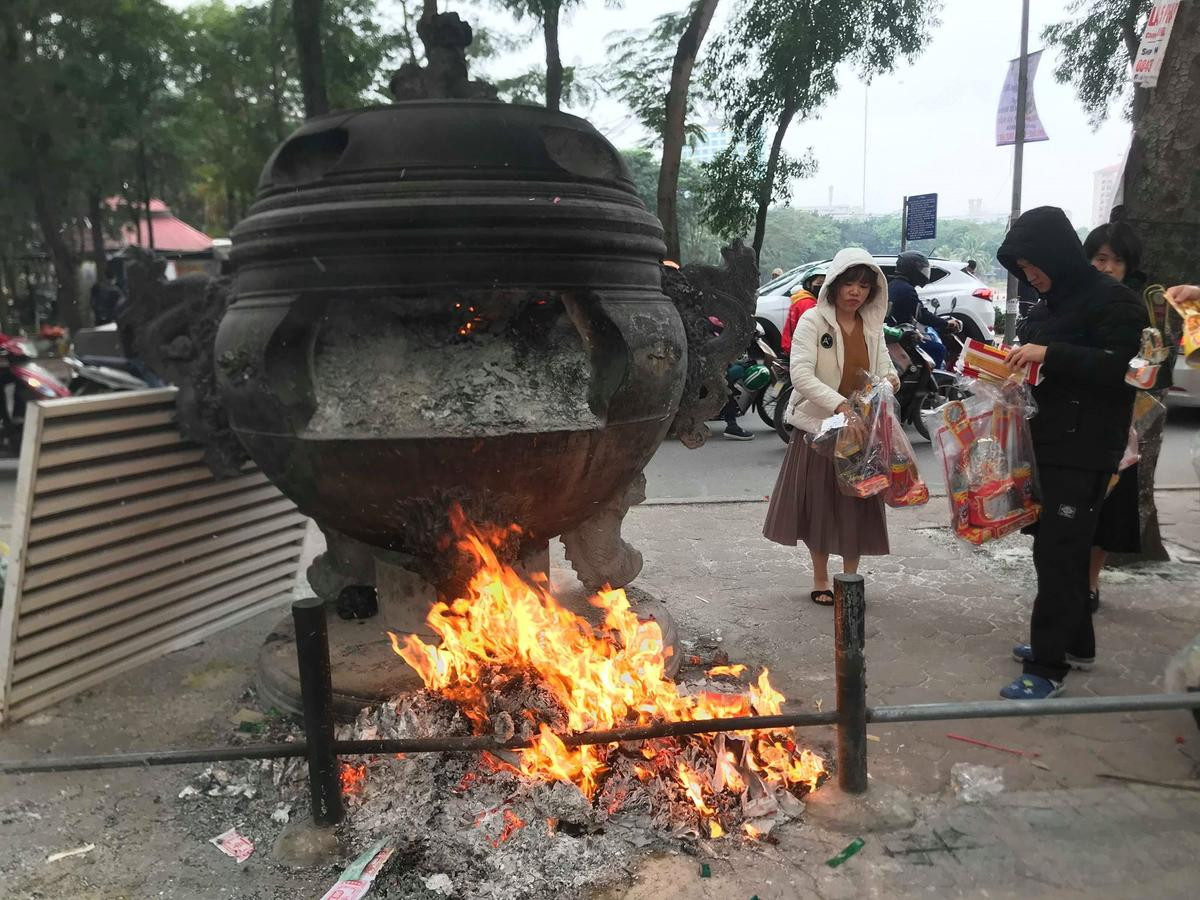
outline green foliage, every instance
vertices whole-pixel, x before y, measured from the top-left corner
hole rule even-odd
[[[1152,0],[1073,0],[1067,10],[1072,18],[1046,27],[1042,33],[1043,41],[1059,50],[1058,63],[1054,71],[1057,82],[1074,84],[1078,97],[1093,124],[1096,128],[1108,117],[1113,101],[1130,95],[1131,58],[1146,17],[1152,5]],[[1126,103],[1126,115],[1131,107]]]
[[[595,98],[596,92],[586,73],[573,67],[564,66],[559,62],[558,68],[561,73],[561,87],[554,103],[550,103],[549,77],[546,69],[533,69],[496,83],[501,98],[510,102],[550,106],[557,109],[562,102],[589,105]],[[582,5],[583,0],[487,0],[491,5],[508,11],[518,22],[532,20],[543,30],[548,60],[552,45],[556,59],[558,55],[558,31],[571,8]],[[609,5],[619,5],[619,0],[610,0]]]
[[[494,80],[500,100],[510,103],[541,106],[546,104],[546,73],[542,67],[534,67],[515,76]],[[592,72],[586,67],[564,66],[561,101],[564,106],[587,107],[594,103],[601,92]]]
[[[854,4],[839,0],[744,0],[729,29],[716,42],[704,68],[704,80],[712,96],[721,101],[734,143],[748,147],[747,159],[738,161],[732,153],[713,167],[714,190],[709,193],[708,220],[726,235],[762,214],[772,202],[786,202],[790,179],[813,171],[802,161],[769,152],[765,166],[758,162],[765,135],[773,132],[776,146],[796,116],[804,120],[837,93],[839,73],[850,64],[864,80],[891,69],[900,58],[912,59],[925,44],[940,4],[934,0],[863,0]],[[762,247],[763,234],[756,233],[755,246]]]
[[[700,217],[700,203],[705,177],[700,167],[686,160],[681,162],[678,186],[678,215],[680,235],[681,263],[703,263],[716,264],[721,261],[720,253],[721,239],[705,227]],[[660,163],[656,156],[646,149],[624,150],[623,156],[639,196],[648,209],[652,211],[656,208]]]
[[[291,2],[282,0],[236,5],[219,0],[204,0],[177,12],[158,0],[9,0],[0,10],[0,179],[13,179],[10,189],[0,191],[0,221],[41,210],[42,237],[81,228],[87,195],[121,196],[140,204],[143,195],[142,158],[149,191],[172,206],[178,214],[214,235],[224,234],[251,203],[261,168],[272,150],[302,119]],[[382,91],[391,59],[406,51],[405,34],[389,34],[380,27],[376,0],[325,2],[322,32],[328,94],[335,108],[386,100]]]
[[[851,246],[861,247],[874,254],[893,254],[899,251],[900,217],[896,215],[844,220],[800,210],[777,207],[768,211],[766,237],[760,260],[760,270],[769,271],[776,267],[787,269],[811,261],[830,258],[840,249]],[[998,279],[1001,273],[994,256],[1006,232],[1005,222],[975,222],[964,220],[940,220],[938,239],[911,243],[907,246],[932,256],[961,260],[976,259],[979,277],[984,280]]]
[[[745,146],[730,144],[713,161],[702,166],[705,177],[702,193],[702,222],[726,241],[752,232],[761,200],[770,182],[769,194],[773,201],[785,205],[790,201],[794,181],[807,177],[816,170],[816,162],[810,150],[800,159],[781,152],[772,171],[764,151],[765,134],[760,130],[750,135]]]
[[[837,251],[851,244],[842,236],[844,223],[810,212],[781,207],[769,210],[767,232],[760,260],[760,271],[769,272],[778,267],[786,270],[803,263],[832,257]]]
[[[691,2],[681,11],[659,15],[647,29],[615,32],[607,37],[608,61],[603,86],[626,105],[649,134],[647,145],[661,141],[666,122],[666,101],[677,46],[688,25],[695,2]],[[705,130],[698,120],[698,103],[704,98],[694,83],[689,91],[685,131],[689,143],[693,145],[704,137]]]

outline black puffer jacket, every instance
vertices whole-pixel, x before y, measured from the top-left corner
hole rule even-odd
[[[1053,283],[1021,331],[1023,342],[1047,345],[1043,383],[1032,390],[1039,410],[1030,425],[1038,464],[1115,472],[1126,443],[1135,391],[1123,382],[1129,360],[1138,352],[1141,330],[1149,324],[1145,309],[1132,290],[1093,268],[1085,257],[1080,240],[1061,209],[1041,206],[1019,216],[997,253],[998,260],[1022,282],[1026,280],[1016,261],[1023,258],[1045,272]]]

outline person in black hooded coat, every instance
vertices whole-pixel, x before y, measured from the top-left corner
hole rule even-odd
[[[997,253],[998,260],[1022,282],[1030,284],[1045,300],[1022,328],[1023,345],[1009,357],[1014,371],[1041,361],[1045,380],[1032,391],[1038,410],[1030,425],[1044,508],[1033,540],[1038,586],[1031,622],[1031,642],[1014,648],[1014,656],[1023,663],[1024,675],[1000,691],[1008,699],[1042,699],[1059,694],[1069,668],[1089,669],[1095,660],[1095,636],[1088,604],[1090,548],[1108,481],[1117,468],[1125,447],[1135,391],[1123,382],[1128,362],[1138,352],[1141,331],[1148,323],[1145,309],[1132,290],[1092,267],[1066,215],[1057,207],[1039,207],[1017,218]]]

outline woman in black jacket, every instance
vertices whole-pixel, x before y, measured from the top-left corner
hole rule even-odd
[[[1044,307],[1024,325],[1022,346],[1012,353],[1009,364],[1017,371],[1036,361],[1043,364],[1044,380],[1032,390],[1039,410],[1030,425],[1044,508],[1036,531],[1033,552],[1038,585],[1031,622],[1031,642],[1014,647],[1014,656],[1023,663],[1024,674],[1000,691],[1008,699],[1045,699],[1059,694],[1069,668],[1090,668],[1095,659],[1095,638],[1088,603],[1088,575],[1092,540],[1109,478],[1115,473],[1126,444],[1135,391],[1123,382],[1128,363],[1138,350],[1141,330],[1149,323],[1144,308],[1134,292],[1091,266],[1077,235],[1062,209],[1041,206],[1018,217],[996,255],[1000,262],[1020,280],[1033,286],[1044,298]]]
[[[1094,614],[1099,608],[1099,578],[1109,553],[1139,553],[1141,549],[1141,526],[1139,508],[1139,464],[1135,462],[1121,472],[1118,480],[1103,502],[1093,543],[1089,572],[1089,609]],[[1134,231],[1124,222],[1112,222],[1093,229],[1084,240],[1084,251],[1093,266],[1141,295],[1147,283],[1146,275],[1140,271],[1142,244]],[[1169,387],[1171,359],[1161,370],[1159,388]]]

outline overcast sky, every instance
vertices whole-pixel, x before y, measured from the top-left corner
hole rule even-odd
[[[835,205],[861,205],[863,199],[864,102],[869,89],[869,115],[866,122],[866,208],[873,213],[897,211],[904,194],[938,192],[941,217],[965,215],[969,198],[981,198],[986,211],[1007,212],[1011,199],[1012,147],[995,147],[996,111],[1009,60],[1019,53],[1020,0],[945,0],[941,24],[918,60],[876,80],[868,90],[851,70],[844,72],[840,92],[815,120],[793,125],[785,145],[797,154],[812,146],[820,167],[813,177],[796,185],[793,202],[799,205],[825,205],[832,186]],[[1122,162],[1130,130],[1118,111],[1099,131],[1092,130],[1069,88],[1053,81],[1054,53],[1046,53],[1034,84],[1034,98],[1050,141],[1026,145],[1023,208],[1049,203],[1064,207],[1077,225],[1091,225],[1093,171]],[[588,0],[568,16],[561,29],[562,54],[568,65],[603,66],[607,36],[610,32],[646,27],[658,14],[684,8],[688,0],[625,0],[621,9],[611,9],[601,0]],[[589,109],[569,110],[587,117],[619,147],[635,146],[644,135],[620,104],[606,98]],[[445,0],[442,8],[458,12],[468,20],[516,32],[512,19],[485,3]],[[1068,0],[1035,0],[1031,5],[1030,51],[1041,48],[1040,32],[1046,24],[1063,19]],[[540,40],[535,40],[513,57],[491,68],[492,77],[520,71],[544,59]],[[742,0],[721,0],[711,37]],[[377,0],[390,25],[398,7],[394,0]],[[176,7],[188,6],[188,0],[167,0]]]
[[[851,70],[844,73],[839,94],[815,120],[793,125],[785,145],[797,154],[811,145],[820,166],[815,176],[796,185],[794,204],[825,205],[832,186],[835,204],[861,205],[863,194],[864,101],[869,90],[866,142],[866,207],[872,214],[898,210],[904,194],[938,192],[941,216],[965,215],[969,198],[981,198],[986,211],[1007,212],[1011,202],[1012,147],[995,147],[996,111],[1009,60],[1019,54],[1020,0],[945,0],[941,23],[920,58],[865,87]],[[1130,131],[1119,112],[1097,132],[1091,129],[1069,86],[1057,84],[1053,77],[1054,53],[1046,53],[1033,88],[1037,107],[1050,141],[1026,145],[1023,207],[1052,204],[1066,208],[1077,225],[1090,225],[1094,170],[1122,162]],[[592,0],[570,14],[562,29],[563,58],[570,64],[603,65],[605,37],[611,31],[643,27],[661,13],[684,8],[687,0],[626,0],[623,9],[609,9],[599,0]],[[613,101],[601,101],[593,109],[570,110],[587,116],[619,147],[635,145],[641,137],[638,127]],[[1066,0],[1035,0],[1031,5],[1030,51],[1040,48],[1042,27],[1065,17]],[[444,5],[469,19],[503,25],[509,20],[475,3],[453,0]],[[511,68],[537,62],[543,49],[534,43]],[[725,15],[739,4],[733,0],[720,0]]]

